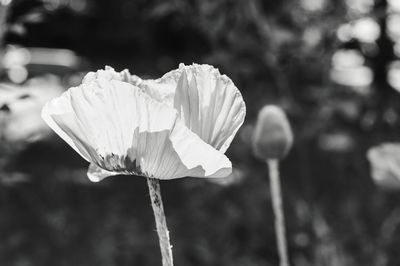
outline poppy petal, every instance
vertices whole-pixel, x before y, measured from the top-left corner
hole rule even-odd
[[[174,99],[174,108],[177,109],[181,117],[185,122],[186,126],[206,142],[222,152],[226,151],[233,139],[236,133],[244,121],[246,111],[243,99],[239,91],[232,81],[226,76],[219,73],[218,69],[208,65],[200,65],[194,64],[191,66],[180,66],[182,73],[178,82]]]
[[[221,177],[231,174],[231,163],[225,155],[203,141],[180,121],[176,110],[156,101],[137,87],[125,82],[99,78],[87,82],[78,87],[72,88],[62,96],[68,108],[58,112],[50,108],[46,111],[57,133],[69,144],[74,147],[84,146],[86,153],[79,153],[84,157],[105,171],[101,171],[92,165],[88,174],[91,179],[98,181],[110,174],[134,174],[163,179],[172,179],[186,176],[207,177]],[[55,99],[48,105],[56,109],[59,100]]]
[[[139,86],[154,99],[174,107],[178,112],[181,119],[189,129],[195,133],[206,142],[221,152],[225,152],[229,146],[238,130],[244,121],[246,110],[244,101],[239,91],[232,81],[226,75],[221,75],[217,69],[209,65],[201,65],[195,64],[188,66],[180,64],[179,68],[171,71],[166,74],[161,78],[156,80],[143,80]]]
[[[103,79],[111,81],[112,80],[117,80],[131,83],[130,82],[134,76],[131,76],[131,75],[127,69],[124,69],[124,70],[120,72],[116,72],[113,68],[109,66],[105,66],[105,70],[101,69],[96,71],[97,72],[91,72],[87,73],[83,79],[82,83],[89,83],[95,81],[99,79]]]
[[[99,182],[103,180],[105,178],[111,176],[118,175],[118,173],[105,170],[95,164],[91,163],[89,166],[87,173],[87,175],[90,181],[95,182]]]
[[[42,110],[41,114],[42,118],[53,131],[58,135],[80,155],[86,160],[90,162],[91,145],[88,139],[85,134],[83,129],[76,119],[76,117],[70,103],[70,96],[69,92],[64,92],[60,97],[56,98],[49,102],[45,104]]]

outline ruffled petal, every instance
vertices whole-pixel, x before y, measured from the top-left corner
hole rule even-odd
[[[239,91],[232,81],[226,75],[221,75],[217,69],[209,65],[201,65],[195,64],[188,66],[181,64],[178,69],[169,72],[161,78],[157,80],[144,80],[139,86],[154,99],[174,107],[178,112],[181,119],[189,129],[199,136],[203,140],[221,152],[225,152],[229,146],[238,130],[244,121],[246,110],[244,101]]]
[[[177,121],[173,129],[170,131],[169,142],[165,142],[172,147],[167,147],[167,150],[171,149],[175,152],[181,164],[174,173],[170,172],[169,178],[175,178],[187,176],[198,177],[215,177],[215,178],[228,176],[232,171],[232,165],[228,158],[223,153],[218,151],[200,139],[197,135],[192,133],[181,121]],[[169,154],[172,152],[168,152],[165,154]],[[167,159],[164,163],[168,163]]]
[[[91,152],[93,155],[94,152],[91,144],[82,127],[78,122],[76,118],[75,114],[71,106],[70,97],[70,93],[67,91],[60,96],[45,104],[42,110],[41,114],[42,118],[53,131],[58,135],[80,155],[87,161],[91,161]]]
[[[99,182],[106,178],[111,176],[118,175],[118,173],[105,170],[104,169],[99,167],[98,165],[91,163],[89,166],[87,173],[87,175],[90,181],[95,182]]]
[[[113,68],[106,66],[104,70],[100,70],[87,74],[83,83],[97,79],[116,80],[127,82],[138,87],[153,99],[176,109],[187,127],[196,134],[203,140],[221,152],[226,152],[229,146],[241,125],[243,124],[246,112],[245,104],[239,91],[232,81],[225,75],[221,75],[217,69],[209,65],[201,65],[195,64],[188,66],[180,64],[179,68],[166,73],[163,77],[154,80],[150,79],[145,80],[131,74],[126,69],[121,72],[116,72]]]
[[[246,110],[243,99],[239,91],[231,80],[226,76],[219,73],[218,69],[208,65],[200,65],[194,64],[190,66],[181,65],[182,74],[178,82],[174,100],[174,106],[184,120],[187,127],[199,136],[203,140],[222,152],[226,151],[233,139],[236,133],[244,121]]]
[[[224,177],[230,174],[232,165],[228,158],[222,153],[216,150],[202,140],[183,125],[178,119],[170,117],[175,121],[171,127],[161,131],[151,129],[151,126],[144,131],[136,130],[134,136],[134,142],[136,142],[128,152],[127,163],[125,167],[130,171],[136,172],[141,175],[161,179],[174,179],[188,176],[195,177]],[[153,111],[151,116],[159,116]],[[155,122],[159,121],[155,118]]]
[[[111,66],[105,66],[105,69],[98,70],[95,72],[90,72],[87,74],[85,76],[82,83],[89,83],[101,79],[110,81],[114,80],[126,82],[138,87],[152,98],[157,101],[168,105],[172,107],[176,86],[177,81],[181,73],[177,71],[174,73],[170,72],[170,74],[158,79],[142,79],[135,75],[130,74],[129,70],[125,69],[120,72],[115,71]]]
[[[98,70],[95,72],[91,72],[87,73],[83,79],[82,83],[88,83],[93,82],[99,79],[109,80],[107,81],[115,80],[122,81],[130,83],[132,80],[132,82],[136,82],[135,77],[137,76],[131,76],[131,75],[127,69],[124,69],[124,70],[120,72],[116,72],[113,68],[109,66],[105,66],[105,69]]]
[[[87,81],[79,87],[72,88],[62,96],[68,106],[68,112],[56,112],[55,109],[58,105],[58,99],[54,100],[48,104],[54,108],[47,110],[53,126],[67,143],[74,147],[84,146],[89,151],[82,155],[94,164],[90,168],[88,174],[91,180],[99,181],[108,175],[121,174],[133,174],[162,179],[172,179],[186,176],[207,177],[222,177],[228,175],[231,171],[231,163],[226,156],[203,141],[186,127],[180,120],[176,110],[156,101],[137,87],[125,82],[118,81],[114,79],[99,78]],[[77,135],[85,137],[86,142],[81,140]]]
[[[147,94],[153,99],[159,102],[167,105],[173,107],[175,93],[178,79],[181,73],[175,70],[168,73],[162,77],[158,79],[148,79],[138,80],[136,76],[132,76],[131,84],[137,85],[141,90]]]

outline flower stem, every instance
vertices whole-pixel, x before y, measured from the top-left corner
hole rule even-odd
[[[280,260],[280,266],[289,266],[288,254],[285,233],[285,225],[281,193],[279,171],[279,161],[276,159],[268,159],[267,162],[269,168],[270,186],[272,198],[273,210],[275,218],[275,229],[278,249]]]
[[[166,221],[161,194],[160,185],[158,179],[151,178],[147,178],[147,182],[149,190],[151,201],[152,206],[155,218],[157,231],[159,239],[160,249],[161,249],[162,263],[163,266],[173,266],[172,246],[170,244],[169,232],[167,226]]]

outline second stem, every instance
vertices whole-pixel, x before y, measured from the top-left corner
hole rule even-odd
[[[284,217],[282,200],[280,183],[279,170],[279,161],[276,159],[266,160],[269,168],[270,186],[272,199],[273,210],[275,218],[275,229],[277,241],[278,250],[280,259],[280,266],[289,266],[288,254],[287,247],[285,232],[285,222]]]

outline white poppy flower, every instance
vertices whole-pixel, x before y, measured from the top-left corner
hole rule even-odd
[[[400,189],[400,144],[392,143],[385,143],[380,145],[370,148],[367,153],[367,157],[371,165],[371,174],[373,179],[375,183],[385,189]]]
[[[171,71],[158,80],[143,80],[136,76],[131,76],[127,70],[118,73],[108,66],[105,70],[88,73],[80,86],[72,88],[46,104],[42,111],[42,116],[49,126],[85,159],[91,163],[88,172],[90,180],[99,181],[108,176],[117,174],[138,175],[160,179],[173,179],[187,176],[200,177],[225,177],[231,173],[231,163],[224,153],[244,120],[245,112],[245,105],[239,91],[230,79],[211,66],[195,64],[191,66],[180,65],[179,69]]]

